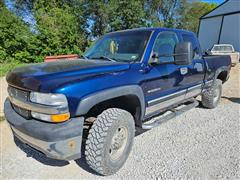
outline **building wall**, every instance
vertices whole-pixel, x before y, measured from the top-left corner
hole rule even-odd
[[[220,43],[232,44],[237,51],[240,51],[240,12],[239,14],[235,14],[226,16],[224,16],[224,18],[221,35],[220,38]]]
[[[209,13],[202,18],[210,17],[214,16],[219,15],[235,12],[236,12],[240,10],[240,0],[229,0],[225,1],[222,5],[219,6],[214,10]]]
[[[199,40],[203,50],[205,50],[209,49],[215,44],[223,43],[228,44],[232,44],[237,51],[240,51],[240,0],[227,0],[222,4],[220,5],[212,11],[207,14],[200,19],[200,25],[198,33]]]
[[[222,16],[218,17],[210,18],[206,19],[202,19],[200,23],[199,33],[198,35],[201,47],[204,51],[211,48],[214,44],[217,44],[219,36],[220,28],[221,26]]]
[[[204,51],[211,48],[214,44],[221,44],[219,43],[226,44],[231,44],[234,46],[235,50],[240,51],[240,13],[236,14],[229,15],[213,17],[204,19],[203,18],[200,22],[200,26],[198,35],[201,46]]]

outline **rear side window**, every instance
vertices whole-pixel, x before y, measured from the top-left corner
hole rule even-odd
[[[183,41],[186,42],[190,42],[192,45],[194,53],[194,58],[199,58],[200,56],[200,51],[197,40],[196,39],[193,35],[187,34],[182,34]]]

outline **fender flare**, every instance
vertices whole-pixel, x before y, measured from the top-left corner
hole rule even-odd
[[[224,71],[226,71],[229,75],[229,67],[227,66],[223,66],[219,68],[215,71],[214,80],[215,81],[220,73]]]
[[[113,98],[115,98],[126,95],[133,95],[137,96],[141,106],[141,120],[143,119],[145,112],[145,101],[144,94],[141,87],[137,85],[129,85],[125,86],[117,87],[114,88],[103,90],[97,92],[86,96],[82,98],[78,105],[76,112],[76,115],[83,115],[87,113],[93,106],[104,101],[109,100]]]

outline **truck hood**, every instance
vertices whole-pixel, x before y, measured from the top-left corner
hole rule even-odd
[[[129,63],[119,62],[113,62],[101,60],[87,60],[80,59],[76,60],[62,60],[53,62],[36,64],[17,68],[8,73],[6,79],[8,84],[22,89],[34,91],[49,92],[54,89],[59,87],[66,83],[71,83],[75,81],[84,80],[84,79],[102,75],[109,73],[117,72],[122,71],[129,69]]]

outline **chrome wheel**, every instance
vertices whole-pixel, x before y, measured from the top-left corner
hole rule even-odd
[[[125,127],[119,127],[115,132],[115,134],[113,135],[109,151],[110,158],[114,161],[118,159],[119,159],[119,158],[122,154],[123,153],[127,143],[128,139],[128,129]]]

